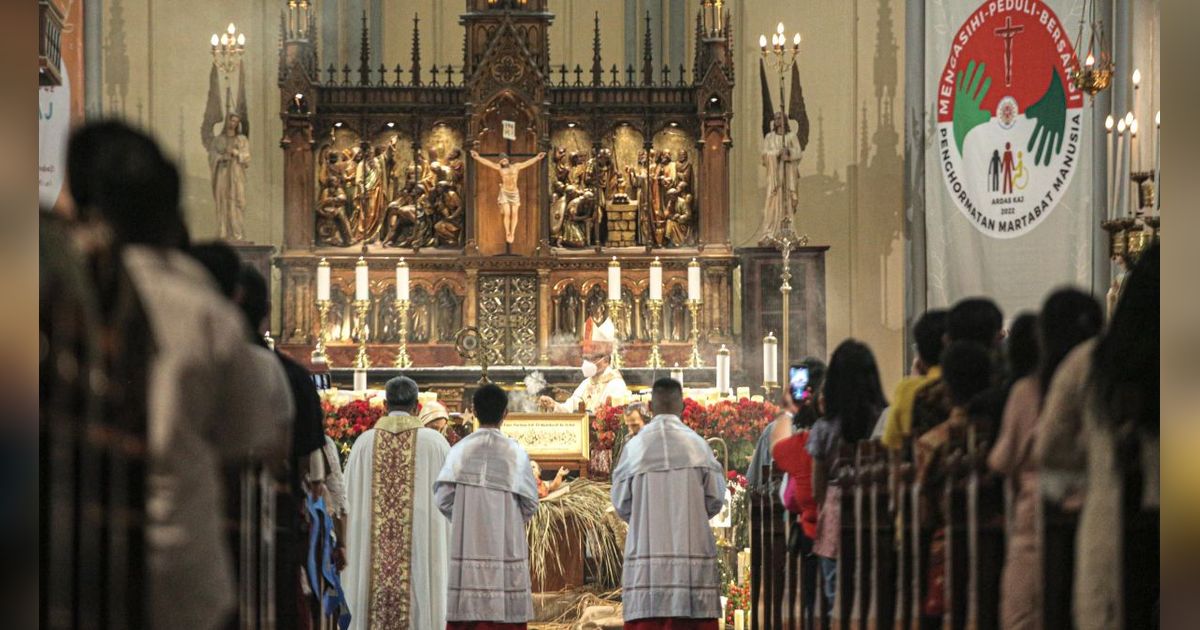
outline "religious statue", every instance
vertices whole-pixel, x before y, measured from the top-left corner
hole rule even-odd
[[[551,199],[550,208],[550,233],[552,242],[558,244],[568,199],[570,167],[569,160],[565,147],[556,147],[553,152],[552,161]]]
[[[594,235],[596,243],[606,243],[608,227],[606,220],[606,212],[609,199],[609,191],[615,171],[611,150],[607,148],[601,148],[593,157],[588,160],[585,172],[585,187],[593,193],[595,209]]]
[[[501,154],[499,162],[493,162],[484,158],[476,151],[472,149],[471,154],[481,165],[499,172],[501,177],[501,184],[497,200],[501,214],[505,231],[505,242],[510,245],[514,242],[520,204],[519,191],[517,184],[520,171],[534,164],[546,156],[546,152],[541,152],[532,158],[515,164],[511,164],[506,154]]]
[[[439,177],[436,190],[437,195],[434,208],[436,221],[433,227],[438,245],[450,247],[460,246],[464,222],[465,210],[459,193],[463,177],[464,166],[460,149],[454,147],[448,154],[445,162],[439,165]]]
[[[440,343],[452,343],[455,339],[457,332],[461,327],[461,302],[451,289],[447,286],[443,286],[437,293],[437,338]]]
[[[354,223],[354,234],[357,241],[371,241],[379,231],[389,200],[389,190],[390,174],[394,165],[394,153],[396,138],[392,139],[386,147],[380,146],[373,147],[364,141],[355,157],[356,165],[356,194],[355,199],[358,209]]]
[[[809,126],[797,67],[793,61],[789,112],[781,108],[775,111],[770,105],[770,93],[764,90],[763,97],[764,103],[763,138],[760,151],[761,159],[767,171],[767,191],[762,223],[758,231],[759,241],[765,244],[778,235],[785,222],[790,222],[798,203],[799,177],[799,166],[808,142]],[[797,127],[791,128],[789,119],[795,121]],[[774,111],[770,120],[766,120],[766,114]]]
[[[409,334],[408,341],[415,343],[425,343],[429,341],[431,333],[431,307],[429,295],[422,289],[413,290],[411,304]]]
[[[667,308],[669,323],[668,329],[670,341],[687,341],[690,334],[688,323],[689,313],[686,303],[687,299],[687,291],[681,285],[675,285],[669,293]]]
[[[246,204],[246,173],[250,160],[249,140],[243,131],[241,115],[229,112],[225,118],[221,134],[206,139],[213,194],[215,204],[219,238],[237,241],[243,240],[244,213]]]
[[[380,243],[389,246],[394,246],[406,241],[411,240],[413,231],[418,222],[417,209],[417,201],[423,196],[425,191],[419,181],[418,168],[416,164],[411,164],[404,169],[404,179],[394,199],[389,202],[382,221]],[[405,231],[409,232],[406,238]]]
[[[596,215],[595,193],[591,190],[586,190],[581,194],[577,196],[568,203],[560,236],[561,245],[579,248],[588,246],[592,230],[592,224]]]
[[[803,150],[794,132],[788,129],[788,122],[783,111],[777,111],[773,118],[771,131],[764,136],[760,152],[762,161],[767,170],[767,194],[764,209],[764,217],[760,232],[763,238],[770,238],[778,232],[785,218],[792,214],[798,202],[799,165],[803,155]]]
[[[651,200],[648,183],[648,154],[644,149],[638,152],[635,166],[631,168],[627,167],[626,172],[628,181],[637,194],[638,233],[641,244],[648,245],[653,243],[653,233],[651,215]]]
[[[666,220],[665,237],[668,243],[672,246],[678,247],[691,244],[692,240],[693,208],[693,195],[687,182],[680,180],[670,196],[674,199],[673,207]]]
[[[578,335],[578,331],[580,307],[580,300],[578,292],[572,286],[568,286],[563,292],[559,301],[557,334],[569,335],[575,339]]]
[[[325,225],[323,241],[333,245],[348,245],[352,243],[352,228],[347,214],[348,204],[343,173],[339,160],[339,154],[330,151],[325,159],[320,181],[320,189],[317,212],[319,221]]]

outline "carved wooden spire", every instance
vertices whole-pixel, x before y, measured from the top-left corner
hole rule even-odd
[[[597,10],[594,17],[593,56],[593,61],[591,69],[592,79],[592,86],[600,86],[604,83],[602,77],[603,71],[601,63],[601,46],[599,20],[599,14]]]
[[[414,86],[421,86],[421,80],[420,38],[419,29],[419,14],[414,13],[414,21],[411,59],[410,78],[410,83]]]
[[[369,33],[367,13],[364,9],[362,16],[361,40],[360,49],[359,84],[364,86],[371,84],[370,53]]]
[[[699,83],[701,74],[703,70],[702,66],[703,62],[702,51],[704,47],[702,43],[703,37],[703,32],[702,17],[703,9],[696,12],[696,21],[694,43],[693,72],[693,83]]]
[[[651,20],[650,13],[647,9],[645,20],[645,25],[643,51],[642,84],[647,86],[653,84],[653,75],[654,71],[652,55],[652,47]]]

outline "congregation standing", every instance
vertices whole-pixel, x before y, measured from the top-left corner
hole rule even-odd
[[[144,452],[144,487],[137,507],[144,518],[146,620],[148,627],[228,628],[235,614],[233,555],[225,520],[237,490],[229,471],[248,470],[278,482],[278,613],[281,624],[304,628],[320,610],[301,582],[310,518],[329,519],[328,574],[345,589],[343,619],[353,627],[473,630],[525,627],[534,616],[525,528],[543,496],[527,452],[500,431],[510,402],[503,388],[480,386],[471,402],[480,428],[451,447],[440,432],[448,417],[440,403],[419,404],[417,383],[400,376],[385,385],[387,415],[355,442],[344,470],[332,441],[323,435],[320,402],[305,369],[265,345],[262,334],[269,309],[265,280],[224,245],[190,243],[179,206],[179,173],[150,138],[117,122],[84,127],[71,138],[67,166],[80,229],[70,235],[55,219],[42,219],[43,253],[62,252],[66,263],[49,269],[44,286],[104,286],[103,299],[68,304],[89,314],[99,332],[92,338],[43,313],[46,344],[75,344],[91,362],[123,377],[91,402],[49,400],[51,410],[92,406],[123,417],[133,453]],[[874,355],[866,343],[845,339],[827,361],[812,356],[801,363],[809,378],[800,391],[784,390],[783,412],[760,438],[749,472],[751,485],[768,486],[760,471],[774,465],[788,474],[777,490],[799,526],[793,552],[807,558],[802,577],[809,606],[831,614],[838,583],[840,474],[845,448],[874,439],[915,466],[917,478],[933,484],[944,475],[951,437],[967,428],[991,448],[986,457],[994,483],[980,495],[985,515],[1005,517],[999,597],[1001,628],[1060,627],[1042,616],[1043,601],[1069,600],[1074,623],[1080,628],[1119,628],[1156,615],[1158,556],[1158,245],[1153,244],[1131,272],[1109,323],[1094,298],[1071,288],[1051,293],[1038,312],[1018,315],[1005,335],[1002,311],[990,300],[976,297],[920,316],[913,329],[916,354],[911,373],[886,397]],[[611,505],[628,526],[621,595],[626,628],[717,628],[721,610],[716,544],[708,522],[726,503],[725,474],[705,440],[682,422],[683,390],[677,381],[662,378],[653,384],[650,405],[630,411],[628,439],[612,472]],[[591,407],[625,386],[603,341],[587,347],[588,378],[562,408]],[[933,534],[924,544],[924,563],[935,566],[948,515],[932,502],[922,512]],[[71,371],[54,364],[48,381],[65,384]],[[1078,523],[1073,528],[1038,528],[1057,519]],[[923,605],[929,618],[940,613],[935,597]],[[64,299],[43,289],[43,308]]]

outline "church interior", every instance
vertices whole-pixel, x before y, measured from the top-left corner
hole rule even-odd
[[[1159,625],[1159,269],[1162,199],[1160,0],[209,0],[39,0],[40,519],[42,572],[37,622],[43,627],[538,629],[1153,628]]]

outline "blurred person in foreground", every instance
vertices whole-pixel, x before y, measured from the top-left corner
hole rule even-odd
[[[212,628],[224,624],[233,611],[235,601],[229,549],[223,541],[221,471],[223,463],[249,457],[274,459],[294,411],[283,368],[270,352],[247,342],[247,327],[240,311],[222,296],[204,268],[179,248],[187,242],[179,205],[179,174],[151,139],[121,123],[105,122],[84,125],[69,139],[68,171],[71,193],[82,216],[95,217],[110,229],[121,267],[127,273],[145,311],[154,348],[148,368],[147,419],[148,452],[147,499],[148,625],[153,627]]]
[[[1012,512],[1007,520],[1005,561],[1002,578],[1000,608],[1002,627],[1014,630],[1039,630],[1042,626],[1042,583],[1029,577],[1040,573],[1042,568],[1041,537],[1038,532],[1038,472],[1032,457],[1043,393],[1059,364],[1070,350],[1098,333],[1103,323],[1099,302],[1074,288],[1055,291],[1044,303],[1040,316],[1023,316],[1015,322],[1009,340],[1009,369],[1017,377],[1008,396],[997,441],[988,456],[988,467],[1006,477],[1012,498]],[[1021,340],[1034,336],[1037,341],[1032,352],[1023,349]],[[1028,328],[1035,328],[1037,334],[1028,336]]]
[[[1049,499],[1082,498],[1076,547],[1073,615],[1078,628],[1141,628],[1157,626],[1159,589],[1159,458],[1160,296],[1159,245],[1155,243],[1143,253],[1127,280],[1109,327],[1101,337],[1083,342],[1068,353],[1052,377],[1043,404],[1033,458],[1041,470],[1041,490]]]
[[[660,378],[652,387],[651,411],[655,414],[650,423],[626,444],[619,464],[613,469],[611,497],[617,515],[630,524],[623,557],[622,602],[626,629],[643,630],[666,628],[716,630],[721,611],[716,544],[708,521],[725,507],[726,485],[723,468],[704,439],[680,421],[684,406],[682,384],[670,378]]]

